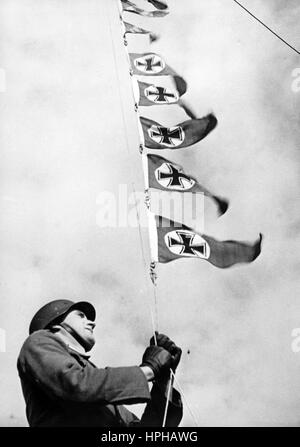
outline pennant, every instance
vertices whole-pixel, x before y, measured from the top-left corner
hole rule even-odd
[[[161,56],[155,53],[129,53],[130,60],[131,64],[132,74],[144,76],[167,75],[176,75],[176,72],[169,66],[165,62]]]
[[[125,31],[124,36],[124,38],[127,33],[136,34],[149,34],[150,42],[158,41],[159,37],[160,36],[148,30],[146,30],[124,21]]]
[[[173,104],[177,104],[179,99],[186,91],[187,85],[183,78],[176,76],[174,78],[175,85],[176,83],[177,90],[171,88],[167,88],[149,84],[144,82],[138,81],[139,93],[139,99],[138,104],[142,106],[164,105]]]
[[[259,255],[261,251],[262,235],[259,235],[259,239],[252,243],[248,243],[230,240],[226,241],[219,241],[209,236],[195,232],[194,230],[182,224],[172,221],[161,216],[155,216],[156,229],[157,233],[157,242],[158,248],[156,261],[163,263],[167,263],[176,259],[183,258],[199,258],[207,261],[219,268],[227,268],[239,263],[249,263],[255,260]]]
[[[147,11],[140,8],[136,5],[128,0],[121,0],[123,12],[129,12],[137,14],[143,16],[148,17],[152,17],[156,18],[159,17],[164,17],[169,13],[168,9],[161,9],[153,11]]]
[[[211,114],[199,119],[192,119],[178,124],[172,127],[164,127],[154,121],[144,117],[140,117],[140,121],[142,126],[145,147],[152,149],[178,149],[190,146],[198,142],[207,136],[217,125],[217,118],[212,114]]]
[[[149,187],[152,188],[168,191],[172,191],[196,193],[202,193],[214,200],[218,207],[219,216],[223,214],[228,210],[228,201],[220,198],[212,194],[205,188],[193,177],[184,173],[182,166],[181,166],[162,157],[152,154],[147,155],[148,163],[148,173]]]
[[[168,6],[165,0],[146,0],[158,9],[163,10],[167,9],[168,7]]]

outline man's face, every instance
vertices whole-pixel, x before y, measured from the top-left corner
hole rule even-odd
[[[80,310],[73,310],[68,313],[63,322],[67,325],[80,336],[83,341],[85,345],[84,347],[86,351],[91,350],[95,343],[95,339],[93,331],[95,326],[95,322],[88,320],[85,314]]]

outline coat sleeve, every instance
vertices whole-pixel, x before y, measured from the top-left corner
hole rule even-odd
[[[120,415],[125,425],[129,427],[162,427],[163,423],[164,415],[166,404],[166,398],[157,384],[154,384],[151,393],[151,400],[147,405],[141,419],[140,419],[126,408],[120,406],[119,411]],[[180,395],[177,390],[173,388],[173,393],[172,401],[169,402],[166,423],[166,427],[177,427],[181,421],[183,413],[182,401]]]
[[[45,331],[39,331],[30,336],[23,345],[18,362],[19,372],[31,380],[52,398],[78,402],[97,402],[117,404],[131,404],[148,402],[150,398],[148,383],[141,369],[137,366],[113,368],[96,368],[89,363],[81,364],[67,351],[65,345],[52,334]]]
[[[142,426],[152,427],[158,426],[162,427],[166,405],[167,399],[159,387],[157,383],[155,383],[151,391],[151,400],[147,405],[141,419],[140,424]],[[183,411],[182,403],[181,399],[180,394],[177,390],[173,388],[173,394],[172,399],[173,400],[169,401],[165,427],[177,427],[182,419]]]

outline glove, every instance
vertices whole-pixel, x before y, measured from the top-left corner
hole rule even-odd
[[[182,352],[181,348],[180,348],[167,336],[166,335],[155,332],[156,336],[157,346],[163,347],[166,350],[172,355],[172,363],[171,368],[174,372],[176,369],[180,361]],[[153,335],[150,340],[150,345],[155,345],[155,340]]]
[[[175,346],[172,351],[172,362],[171,369],[172,369],[174,373],[179,363],[181,358],[182,353],[182,349],[175,345]]]
[[[158,346],[152,346],[147,347],[145,351],[142,360],[142,364],[139,366],[147,366],[152,369],[154,374],[154,378],[156,378],[161,375],[162,375],[170,369],[172,365],[173,360],[171,354],[163,348]]]

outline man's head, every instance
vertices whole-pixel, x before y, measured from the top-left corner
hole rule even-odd
[[[82,310],[75,308],[67,313],[59,324],[62,327],[82,345],[86,352],[87,351],[91,350],[95,343],[94,333],[93,332],[95,326],[95,322],[90,320]]]
[[[83,346],[86,351],[90,350],[93,346],[95,342],[93,331],[95,324],[96,312],[94,307],[89,303],[84,301],[76,302],[78,303],[68,300],[56,300],[48,303],[40,309],[34,316],[30,324],[29,333],[31,334],[37,330],[46,329],[58,325],[64,328],[68,332]]]

